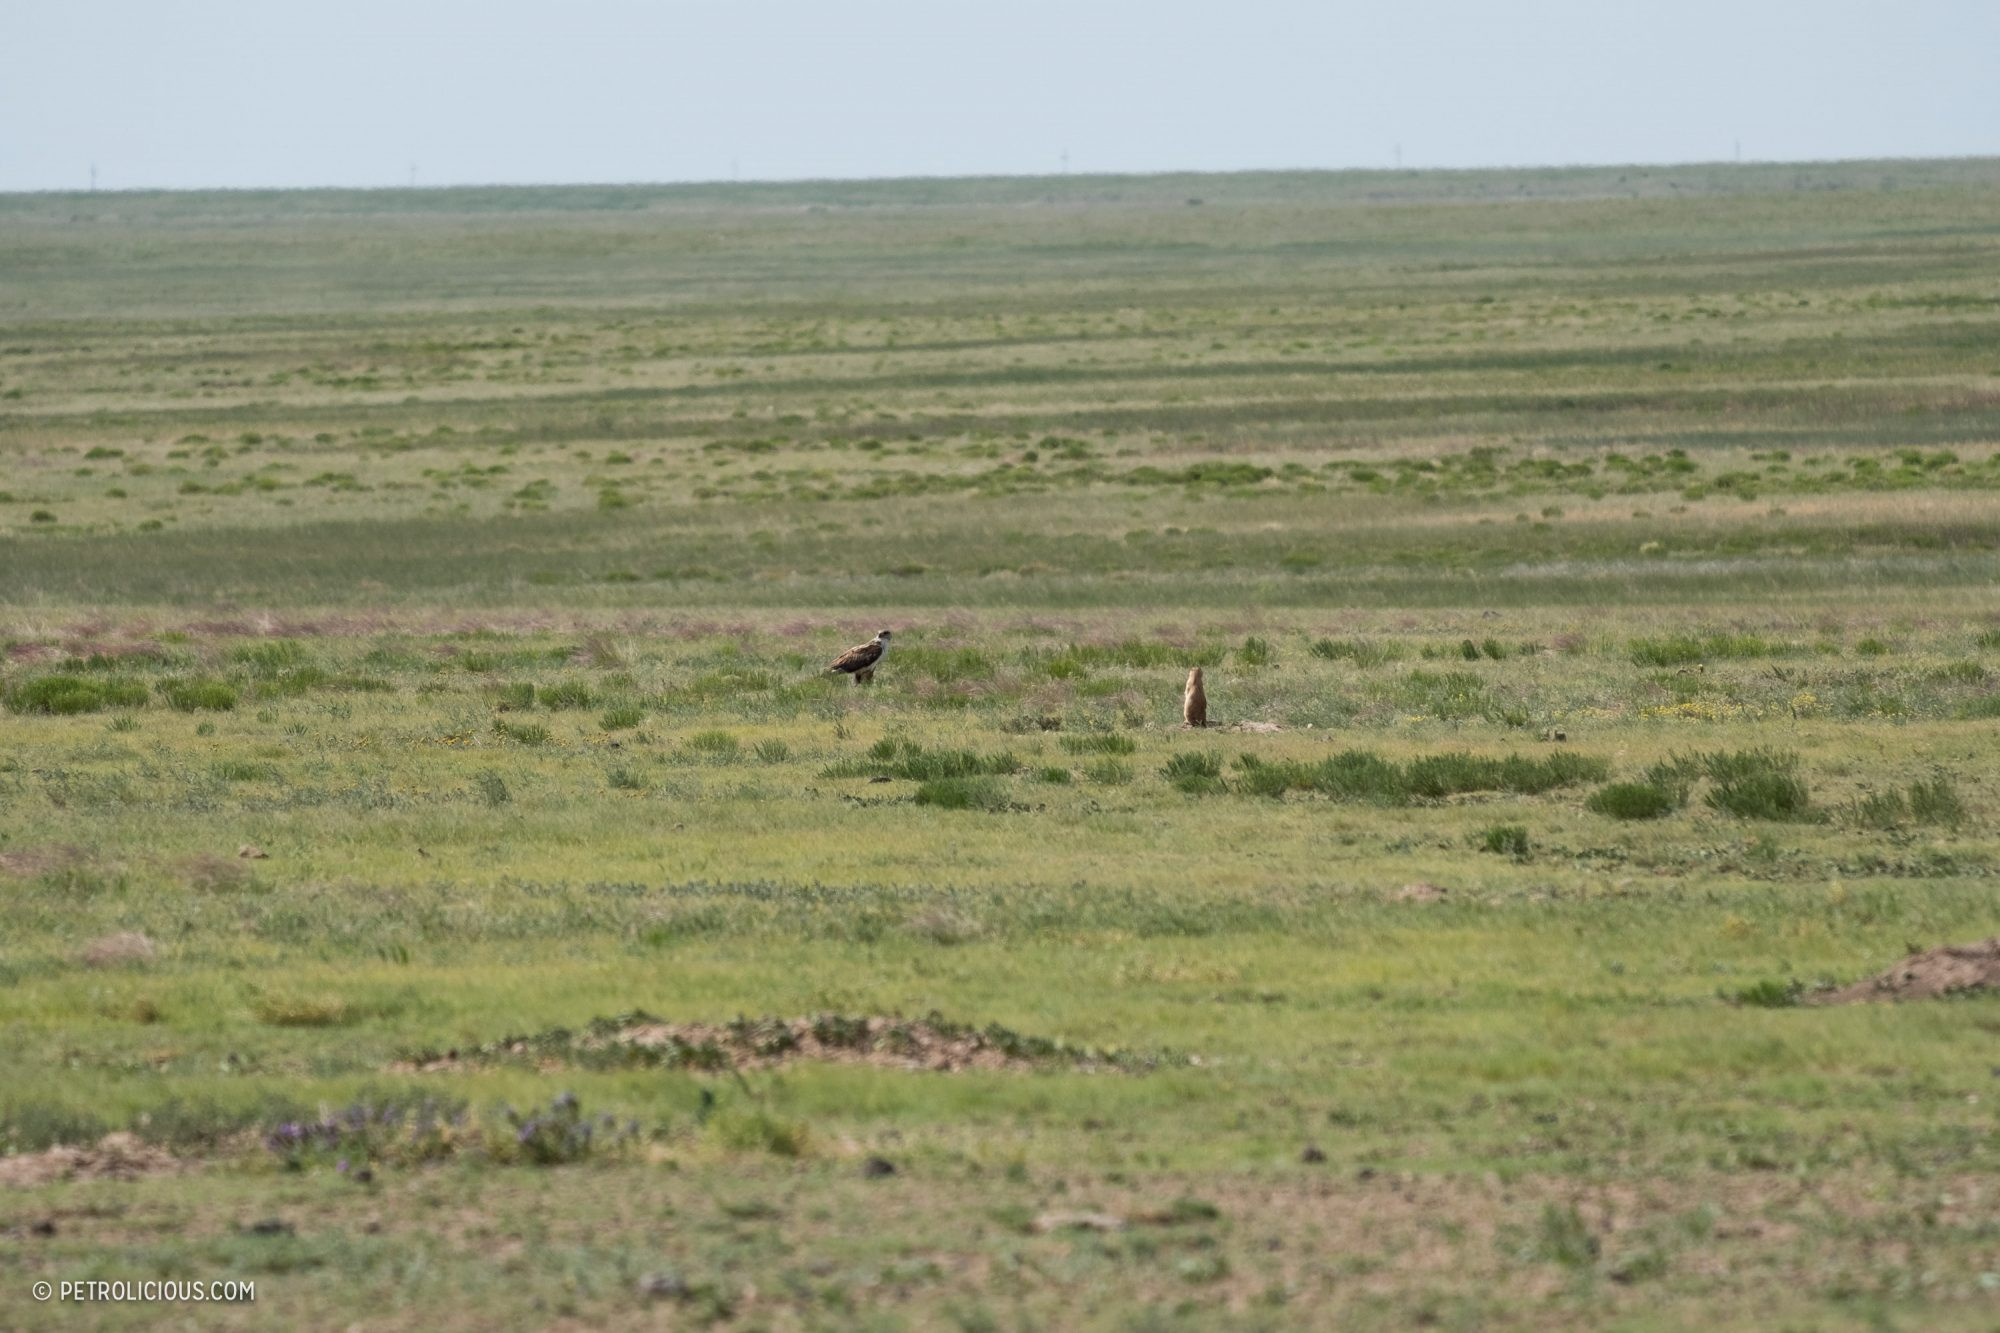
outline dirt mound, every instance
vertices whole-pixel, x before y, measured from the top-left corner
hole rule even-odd
[[[1879,1000],[1932,999],[1966,992],[2000,989],[2000,936],[1976,944],[1939,947],[1912,955],[1877,976],[1809,998],[1810,1004],[1845,1004]]]
[[[541,1067],[660,1067],[711,1071],[766,1068],[798,1060],[870,1064],[884,1067],[945,1072],[1062,1066],[1087,1069],[1128,1070],[1156,1065],[1161,1060],[1116,1050],[1104,1051],[1020,1034],[994,1023],[981,1028],[950,1022],[935,1014],[919,1021],[887,1016],[818,1015],[801,1018],[740,1018],[729,1023],[673,1022],[638,1012],[593,1022],[580,1033],[560,1028],[529,1036],[514,1036],[466,1050],[424,1051],[392,1066],[398,1072],[431,1072],[499,1062],[525,1062]]]
[[[107,1135],[92,1147],[58,1146],[39,1152],[0,1157],[0,1185],[26,1187],[82,1178],[128,1179],[177,1169],[183,1164],[167,1151],[147,1144],[130,1133],[120,1132]]]

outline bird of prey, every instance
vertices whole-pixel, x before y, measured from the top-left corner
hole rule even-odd
[[[875,640],[850,648],[830,665],[828,672],[850,674],[858,686],[871,681],[875,668],[879,665],[889,646],[892,631],[884,629],[879,631]]]

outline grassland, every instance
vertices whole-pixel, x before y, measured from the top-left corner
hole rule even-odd
[[[0,197],[0,861],[0,1312],[29,1327],[35,1279],[250,1278],[256,1304],[199,1310],[201,1323],[818,1327],[1988,1327],[2000,1282],[1991,1000],[1821,1007],[1801,1002],[1929,945],[1995,935],[2000,761],[2000,163],[1956,163],[356,193]],[[826,1042],[793,1051],[629,1041],[651,1026],[816,1017]],[[852,1020],[930,1015],[987,1054],[923,1070]],[[886,624],[898,645],[869,689],[824,677],[823,662]],[[1179,729],[1180,677],[1198,663],[1220,731]],[[66,1308],[64,1323],[153,1324],[159,1306]]]

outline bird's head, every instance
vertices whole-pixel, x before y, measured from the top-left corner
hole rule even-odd
[[[878,640],[886,643],[891,637],[892,632],[888,629],[883,629],[878,632]]]

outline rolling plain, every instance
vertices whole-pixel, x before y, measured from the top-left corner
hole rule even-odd
[[[62,1326],[968,1328],[1989,1328],[2000,1315],[2000,1007],[1983,995],[1821,1003],[1915,952],[2000,934],[2000,160],[418,191],[0,195],[0,1274],[0,1322],[36,1327],[34,1280],[247,1278],[254,1304],[68,1307]],[[887,626],[897,643],[869,687],[825,675],[824,663]],[[1181,680],[1206,671],[1212,728],[1180,727]]]

